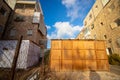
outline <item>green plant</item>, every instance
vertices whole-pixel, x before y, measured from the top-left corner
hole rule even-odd
[[[48,50],[45,52],[44,61],[45,59],[45,64],[49,64],[49,60],[50,50]]]
[[[108,56],[109,64],[114,65],[120,65],[120,55],[118,54],[112,54]]]

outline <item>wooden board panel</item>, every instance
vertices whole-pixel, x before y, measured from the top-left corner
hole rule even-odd
[[[73,71],[79,71],[83,70],[83,60],[73,60]]]
[[[98,59],[108,59],[106,51],[101,50],[97,50],[96,53],[97,60]]]
[[[54,61],[52,62],[51,62],[51,66],[52,70],[59,71],[72,71],[89,70],[100,70],[102,71],[109,70],[109,65],[107,61],[108,61],[107,55],[105,49],[105,45],[104,41],[96,41],[84,40],[86,41],[82,40],[57,40],[59,41],[51,44],[54,44],[55,46],[51,48],[51,61]],[[55,41],[54,39],[53,42]],[[60,45],[62,46],[59,46]]]
[[[52,60],[57,59],[61,59],[61,50],[51,50],[51,58]]]
[[[62,60],[62,67],[61,71],[72,71],[72,60]]]
[[[84,49],[84,41],[80,41],[77,40],[73,41],[73,49]]]
[[[72,41],[68,40],[62,40],[62,49],[72,49]]]
[[[92,59],[96,59],[96,57],[95,50],[85,50],[85,59],[88,60]]]
[[[78,60],[86,59],[85,58],[85,50],[81,50],[77,49],[78,50],[73,50],[73,60],[77,59]]]
[[[96,60],[86,60],[85,62],[86,66],[86,70],[97,70],[97,65]]]
[[[105,48],[105,42],[103,41],[95,41],[95,45],[96,49],[100,49],[104,50]]]
[[[62,50],[62,59],[72,59],[72,50]]]
[[[51,71],[60,71],[60,69],[61,65],[60,60],[51,60],[51,66],[50,64]]]
[[[104,70],[108,71],[109,69],[109,65],[108,60],[97,60],[97,70]]]
[[[53,40],[51,43],[51,49],[61,49],[61,41],[59,40]]]
[[[84,49],[95,49],[94,41],[84,41]]]

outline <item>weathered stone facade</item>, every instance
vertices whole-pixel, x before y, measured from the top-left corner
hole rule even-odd
[[[44,23],[42,9],[41,11],[41,7],[39,3],[40,2],[32,1],[21,1],[23,0],[19,1],[21,0],[17,1],[15,8],[15,12],[11,23],[8,27],[6,31],[6,33],[4,37],[4,39],[13,39],[11,40],[17,39],[22,35],[24,40],[29,40],[33,41],[39,45],[39,44],[41,40],[42,39],[46,39],[46,32],[47,30]],[[39,21],[38,23],[34,23],[33,20],[34,16],[36,19],[36,16],[33,14],[38,13],[40,14],[37,16],[38,21]]]
[[[0,40],[4,32],[5,27],[7,24],[9,17],[9,16],[12,11],[12,10],[9,6],[4,0],[0,0]]]
[[[109,54],[116,53],[120,54],[120,0],[107,0],[108,2],[105,4],[104,4],[101,2],[106,0],[97,0],[96,1],[91,10],[89,11],[93,10],[92,11],[93,15],[91,19],[90,18],[89,20],[90,16],[88,18],[88,15],[92,14],[91,13],[90,11],[87,16],[84,21],[84,23],[85,27],[83,28],[88,28],[88,32],[90,32],[89,37],[87,36],[86,38],[85,34],[86,35],[85,33],[83,37],[83,35],[79,34],[77,37],[77,39],[82,38],[87,39],[85,38],[89,39],[104,40],[106,40],[107,46],[107,50]],[[81,31],[83,34],[84,32],[83,30],[83,32]],[[98,10],[96,9],[97,7],[98,9]]]

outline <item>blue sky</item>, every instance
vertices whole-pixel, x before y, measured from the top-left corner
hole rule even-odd
[[[83,26],[83,21],[85,17],[94,3],[96,1],[94,0],[40,0],[41,5],[43,12],[44,16],[44,20],[47,28],[47,33],[48,33],[47,35],[48,39],[72,39],[76,37],[82,28]]]

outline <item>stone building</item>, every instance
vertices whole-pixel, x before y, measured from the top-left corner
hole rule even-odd
[[[10,17],[11,13],[12,14],[14,7],[15,3],[14,5],[15,1],[15,0],[12,0],[10,5],[9,1],[8,3],[9,0],[0,0],[0,39],[1,39],[5,32],[6,27],[8,24]],[[14,1],[14,3],[12,2]],[[12,3],[12,7],[11,5]]]
[[[89,39],[102,40],[106,40],[107,47],[106,51],[107,49],[108,54],[116,53],[120,54],[120,0],[96,0],[96,1],[93,6],[84,20],[84,26],[83,31],[82,29],[80,33],[77,37],[77,39]]]
[[[41,59],[44,55],[43,50],[43,45],[45,49],[48,46],[46,45],[47,43],[46,37],[47,33],[47,29],[44,23],[44,19],[42,9],[39,0],[6,0],[4,1],[0,0],[0,25],[4,25],[2,26],[5,27],[1,36],[2,36],[0,42],[0,68],[11,68],[15,53],[18,42],[18,38],[19,40],[20,36],[23,36],[23,41],[22,39],[21,46],[19,52],[18,60],[17,64],[17,68],[25,69],[33,66],[39,63]]]
[[[47,29],[44,23],[44,19],[43,14],[41,7],[40,2],[39,2],[35,0],[17,0],[16,2],[16,6],[15,6],[13,18],[11,19],[11,23],[9,25],[6,30],[6,32],[3,38],[4,39],[11,39],[9,40],[13,39],[11,40],[20,39],[18,38],[22,35],[24,40],[30,40],[34,42],[39,45],[44,44],[46,48],[46,43],[47,43],[46,41]]]

